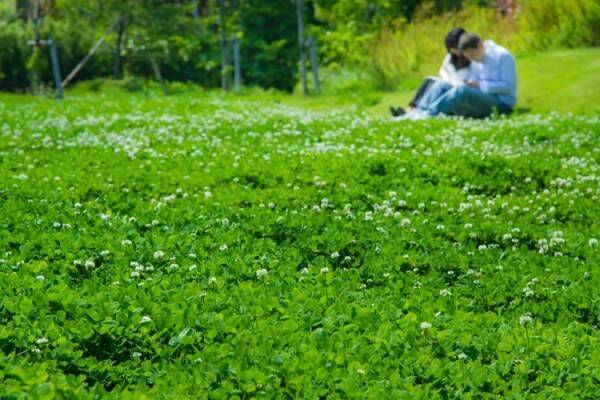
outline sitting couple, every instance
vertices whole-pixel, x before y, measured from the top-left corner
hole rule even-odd
[[[517,102],[517,78],[514,58],[506,49],[496,44],[491,40],[484,42],[476,35],[461,28],[455,28],[446,35],[445,42],[448,53],[439,72],[440,77],[430,77],[425,80],[410,103],[407,110],[391,107],[392,114],[399,119],[407,118],[412,119],[425,118],[442,114],[478,118],[485,118],[496,112],[500,114],[511,114]]]

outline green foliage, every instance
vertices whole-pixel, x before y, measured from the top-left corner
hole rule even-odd
[[[567,1],[549,0],[526,1],[523,7],[523,12],[519,17],[519,39],[525,49],[546,50],[550,48],[578,47],[587,46],[600,46],[600,3],[595,0],[573,0]]]
[[[244,73],[244,78],[247,84],[260,86],[266,88],[272,87],[289,91],[293,89],[297,80],[298,62],[299,56],[296,17],[296,8],[293,1],[270,0],[246,0],[241,3],[239,11],[239,25],[242,32],[241,44]]]
[[[27,65],[27,60],[30,50],[27,45],[27,40],[31,36],[22,22],[15,19],[0,19],[0,90],[12,90],[16,88],[23,89],[28,86]]]
[[[596,117],[536,115],[478,121],[442,119],[401,123],[354,112],[313,113],[277,104],[267,96],[243,98],[196,94],[177,97],[121,96],[68,97],[62,102],[13,96],[0,96],[0,172],[4,183],[0,189],[0,398],[196,398],[219,399],[242,398],[597,398],[600,369],[600,274],[598,156],[600,120]]]

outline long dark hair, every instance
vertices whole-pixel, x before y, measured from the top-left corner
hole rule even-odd
[[[460,37],[467,31],[461,27],[457,27],[448,32],[445,38],[445,45],[447,50],[450,55],[450,62],[457,70],[471,66],[470,65],[470,61],[465,57],[462,54],[457,56],[450,51],[450,49],[458,49],[459,45]]]

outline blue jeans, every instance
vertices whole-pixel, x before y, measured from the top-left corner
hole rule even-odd
[[[512,108],[502,102],[496,94],[485,93],[478,89],[465,85],[454,86],[444,81],[436,81],[419,101],[417,105],[418,109],[427,113],[433,117],[439,114],[454,115],[478,118],[484,118],[490,116],[496,109],[499,114],[508,114],[512,112]]]

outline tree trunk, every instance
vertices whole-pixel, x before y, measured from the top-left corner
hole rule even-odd
[[[25,21],[29,20],[29,1],[27,0],[16,0],[16,6],[15,4],[16,11],[19,17]]]
[[[228,66],[228,56],[227,37],[227,33],[225,19],[224,0],[218,0],[219,10],[220,36],[221,63],[221,86],[224,91],[229,91]]]
[[[117,80],[122,78],[121,72],[122,68],[122,48],[123,38],[125,33],[126,25],[123,17],[120,17],[119,21],[117,24],[117,40],[115,50],[115,63],[114,67],[113,78]]]

